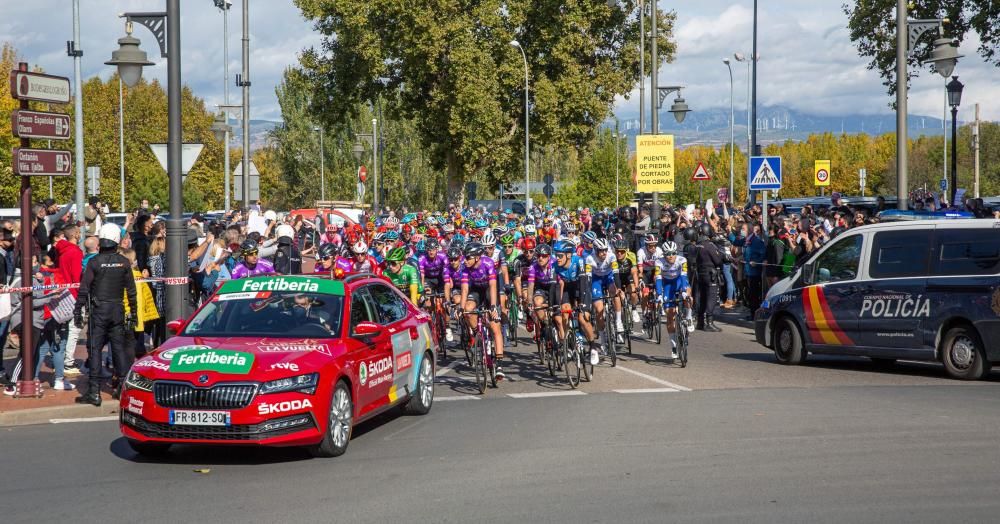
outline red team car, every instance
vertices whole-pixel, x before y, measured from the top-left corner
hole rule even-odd
[[[368,275],[353,275],[342,281],[316,276],[265,276],[229,281],[187,321],[170,325],[178,333],[160,348],[135,363],[127,377],[120,404],[120,428],[132,448],[141,455],[163,453],[173,444],[245,444],[276,446],[307,446],[316,456],[336,456],[345,452],[355,424],[399,405],[414,414],[426,414],[433,404],[434,348],[427,317],[384,280]]]

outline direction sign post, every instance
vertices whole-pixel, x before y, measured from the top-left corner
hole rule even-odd
[[[12,132],[15,137],[57,140],[67,140],[70,136],[70,119],[68,115],[57,113],[37,111],[15,110],[12,114]]]

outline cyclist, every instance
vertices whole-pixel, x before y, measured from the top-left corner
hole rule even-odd
[[[677,358],[677,335],[675,331],[676,322],[677,304],[678,297],[685,302],[690,313],[692,290],[687,277],[687,266],[686,259],[678,254],[677,245],[671,241],[667,241],[662,248],[665,256],[656,281],[657,297],[657,304],[665,304],[667,320],[667,329],[671,344],[672,358]]]
[[[575,254],[576,247],[574,243],[567,241],[562,241],[557,243],[554,249],[556,256],[556,264],[555,271],[559,285],[559,294],[563,312],[567,313],[582,302],[584,295],[581,283],[581,277],[584,273],[585,267],[583,260]],[[599,353],[596,344],[593,328],[589,320],[589,314],[581,310],[578,314],[577,319],[590,348],[590,360],[595,365],[599,360]]]
[[[374,233],[368,255],[375,259],[378,264],[382,264],[385,259],[386,250],[385,233],[383,232]]]
[[[461,290],[460,273],[463,267],[462,249],[456,245],[452,245],[448,249],[446,254],[448,261],[442,272],[444,295],[450,298],[450,302],[457,307],[461,307]],[[449,322],[446,328],[446,340],[450,342],[454,341],[454,334]]]
[[[534,238],[524,238],[522,244],[522,251],[512,264],[510,264],[509,272],[512,271],[514,289],[518,300],[520,300],[521,307],[521,311],[524,312],[530,311],[528,307],[533,302],[527,292],[528,273],[534,261],[534,252],[536,245]],[[528,332],[533,332],[533,315],[526,314],[524,319],[526,328]]]
[[[372,273],[379,274],[382,268],[373,257],[368,254],[368,246],[364,241],[360,240],[352,245],[350,251],[351,258],[347,260],[347,264],[344,270],[346,274],[357,273]]]
[[[423,291],[423,287],[419,276],[416,269],[411,265],[405,263],[407,256],[406,248],[398,247],[390,251],[386,258],[387,262],[387,267],[383,272],[383,276],[404,293],[414,304],[418,304],[418,297]]]
[[[645,246],[637,252],[637,264],[641,272],[644,287],[643,294],[643,308],[651,308],[656,299],[647,290],[656,290],[656,281],[659,276],[659,271],[663,264],[663,255],[662,251],[658,246],[658,240],[654,234],[649,234],[644,237]]]
[[[586,231],[580,238],[580,247],[577,251],[577,253],[585,262],[594,252],[594,244],[597,239],[596,233],[592,231]]]
[[[508,302],[508,298],[514,290],[514,281],[517,274],[519,274],[519,261],[521,254],[520,250],[516,249],[514,235],[507,233],[500,237],[500,244],[502,248],[500,255],[499,275],[502,280],[503,291],[500,297],[500,305],[503,318],[508,318],[510,305]],[[517,300],[520,295],[516,294],[513,295]]]
[[[316,256],[317,260],[314,269],[314,273],[327,273],[333,271],[336,263],[338,249],[336,245],[331,243],[324,243],[319,248]]]
[[[440,251],[440,244],[436,238],[430,238],[425,241],[425,246],[426,252],[419,258],[418,265],[421,282],[426,292],[436,294],[444,292],[444,282],[443,275],[445,268],[448,264],[448,259],[446,255]],[[429,301],[423,306],[431,312],[433,307],[440,307],[441,298],[437,297],[432,305]]]
[[[496,268],[500,268],[500,255],[496,248],[496,237],[492,231],[487,230],[483,235],[480,241],[484,248],[484,254],[492,259]]]
[[[471,242],[464,247],[464,265],[461,272],[461,298],[460,303],[464,304],[464,309],[466,313],[472,312],[481,306],[489,306],[491,313],[488,323],[489,328],[493,335],[496,349],[496,373],[498,381],[506,377],[500,369],[504,351],[503,340],[499,322],[497,276],[496,268],[492,259],[485,255],[485,250],[483,245],[477,242]],[[478,323],[478,314],[467,314],[466,319],[470,329],[475,329]]]
[[[258,243],[251,239],[246,239],[240,246],[240,252],[241,262],[235,266],[232,272],[232,278],[235,279],[271,273],[274,273],[274,268],[270,262],[265,259],[258,258]]]
[[[632,312],[632,319],[635,324],[641,323],[641,319],[637,308],[639,295],[637,261],[635,253],[628,249],[628,242],[622,238],[619,238],[614,241],[614,245],[619,266],[619,273],[621,281],[621,288],[626,294],[633,307]]]
[[[613,306],[615,310],[615,325],[617,332],[616,340],[619,344],[624,343],[623,333],[624,327],[622,320],[622,305],[617,293],[618,287],[616,283],[619,267],[615,253],[609,253],[609,245],[607,240],[603,238],[596,238],[593,243],[593,252],[585,258],[585,265],[590,268],[592,279],[591,292],[598,331],[606,330],[604,313],[605,297],[613,297]]]
[[[555,272],[554,258],[552,256],[552,247],[544,243],[538,245],[535,249],[535,255],[533,263],[529,267],[526,277],[527,287],[526,295],[532,299],[535,308],[534,315],[540,327],[544,324],[548,316],[548,309],[536,309],[559,304],[559,284]],[[553,320],[559,331],[561,340],[564,333],[563,321],[559,313],[555,311]]]

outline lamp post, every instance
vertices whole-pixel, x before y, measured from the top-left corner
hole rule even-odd
[[[118,80],[119,94],[119,109],[118,113],[119,119],[119,145],[120,177],[120,212],[125,213],[125,179],[124,156],[123,120],[123,83],[120,76]]]
[[[936,72],[945,78],[951,75],[959,57],[957,43],[950,39],[943,37],[943,24],[947,23],[949,19],[908,20],[908,8],[906,0],[897,0],[896,27],[896,124],[897,184],[897,208],[903,210],[908,209],[908,158],[907,144],[908,140],[907,117],[907,59],[919,38],[927,31],[937,28],[939,38],[935,39],[930,57],[927,61],[933,64]]]
[[[166,0],[166,12],[142,12],[121,14],[126,20],[126,36],[118,40],[119,47],[105,64],[117,66],[120,77],[126,86],[133,86],[140,80],[143,66],[153,65],[139,47],[140,41],[131,36],[132,24],[136,22],[148,28],[157,40],[162,56],[167,59],[168,81],[168,127],[167,168],[169,183],[169,209],[170,217],[167,221],[167,258],[166,277],[185,281],[187,266],[186,233],[183,218],[183,200],[181,162],[182,144],[180,30],[180,0]],[[169,319],[186,318],[186,285],[170,284],[167,288],[166,301]]]
[[[525,213],[529,213],[531,208],[530,187],[529,189],[530,177],[530,154],[529,109],[529,70],[525,52],[520,42],[516,40],[511,40],[510,45],[519,49],[521,52],[524,63],[525,73],[525,90],[524,94],[525,104],[524,114],[525,120]]]
[[[225,211],[228,215],[230,209],[230,153],[229,149],[230,135],[232,128],[228,123],[228,117],[224,111],[221,111],[214,120],[211,129],[215,138],[223,143],[224,149],[224,164],[223,168],[224,172]]]
[[[952,126],[951,161],[951,197],[950,199],[952,207],[958,208],[957,195],[957,114],[960,103],[964,85],[958,80],[958,76],[953,76],[951,81],[947,85],[948,100],[951,107]]]
[[[321,200],[325,201],[325,163],[324,155],[323,138],[324,132],[323,128],[319,126],[312,127],[314,132],[318,132],[320,137],[320,143],[319,141],[320,151],[321,175],[320,177],[321,187]]]
[[[615,181],[616,209],[620,208],[620,195],[619,172],[619,152],[620,144],[619,140],[620,138],[617,133],[613,133],[612,136],[614,140],[615,154],[615,175],[616,173]]]
[[[216,133],[216,138],[223,141],[224,145],[224,209],[227,215],[231,210],[230,192],[231,188],[230,179],[230,135],[232,128],[228,124],[228,114],[224,112],[224,125],[226,125],[226,130],[221,137]],[[224,28],[223,32],[224,38],[224,65],[223,69],[224,77],[224,97],[223,104],[227,106],[230,104],[229,97],[228,52],[228,12],[232,4],[232,0],[214,0],[214,5],[221,10],[223,14]]]
[[[723,58],[723,62],[729,71],[731,91],[730,95],[731,109],[731,133],[730,156],[730,171],[729,198],[734,198],[734,159],[735,137],[734,87],[732,68],[729,58]]]

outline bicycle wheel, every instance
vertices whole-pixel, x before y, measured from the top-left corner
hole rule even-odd
[[[543,350],[545,355],[543,360],[547,365],[550,376],[555,377],[558,364],[558,358],[556,355],[558,346],[557,343],[557,338],[555,335],[555,327],[548,323],[545,328],[543,340],[544,349]]]
[[[474,366],[473,357],[473,352],[471,349],[473,342],[470,335],[468,327],[463,323],[460,327],[460,344],[464,351],[467,363],[470,367]]]
[[[643,327],[644,333],[647,339],[653,340],[654,336],[654,329],[653,314],[652,310],[648,305],[644,305],[642,319],[643,317]],[[655,303],[653,306],[655,307]]]
[[[473,365],[475,376],[476,384],[480,394],[484,394],[487,386],[487,373],[483,359],[484,351],[482,345],[484,341],[480,341],[475,345],[475,350],[471,352],[474,363]]]
[[[652,317],[653,321],[653,328],[655,344],[660,345],[662,341],[662,324],[660,315],[659,306],[657,306],[655,312]]]
[[[612,367],[616,367],[617,359],[617,338],[618,334],[613,314],[610,309],[606,311],[605,329],[607,344],[607,353]]]
[[[519,316],[519,312],[516,300],[512,300],[512,295],[508,297],[509,312],[508,310],[508,328],[509,332],[508,334],[511,345],[511,347],[517,347],[518,343],[517,334],[517,328]]]
[[[594,376],[594,366],[591,359],[591,351],[589,347],[589,343],[584,343],[582,346],[578,344],[578,357],[580,360],[584,380],[590,382],[592,377]],[[585,340],[581,333],[577,333],[578,340]]]
[[[576,346],[576,338],[575,334],[572,330],[568,330],[566,337],[563,344],[563,352],[566,377],[572,389],[576,389],[579,385],[581,376],[581,367],[580,356]]]
[[[676,328],[677,332],[678,348],[678,358],[682,368],[687,367],[688,357],[688,333],[686,329],[686,323],[682,320],[680,320],[680,314]],[[679,313],[683,314],[683,310]]]
[[[634,325],[632,317],[633,306],[631,304],[627,299],[623,299],[623,326],[625,329],[623,335],[625,341],[628,354],[631,355],[632,351],[631,335]]]
[[[497,386],[496,360],[494,344],[492,340],[492,332],[487,332],[484,337],[483,344],[485,368],[489,377],[491,386],[495,389]]]

